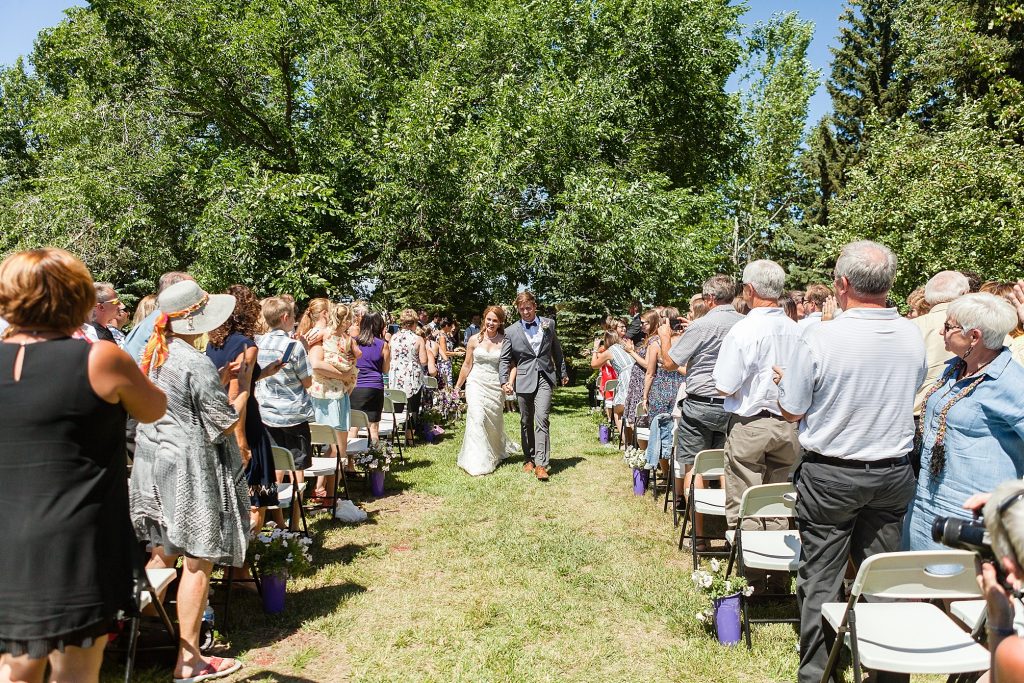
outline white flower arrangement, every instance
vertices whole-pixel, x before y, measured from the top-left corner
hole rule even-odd
[[[749,597],[753,592],[753,587],[749,586],[745,578],[739,575],[726,577],[723,570],[723,563],[716,559],[710,559],[709,570],[699,569],[691,573],[691,579],[695,586],[707,595],[712,601],[740,593]],[[696,613],[697,622],[708,624],[713,622],[714,610],[709,607]]]
[[[541,326],[542,330],[546,331],[550,328],[550,324],[549,322],[545,320],[546,321],[542,321]]]
[[[260,574],[285,577],[302,575],[312,571],[312,558],[309,548],[312,543],[311,539],[303,536],[299,533],[278,529],[273,521],[267,523],[266,528],[255,535],[248,547],[249,562],[258,567]]]
[[[625,464],[630,467],[636,469],[648,469],[648,467],[646,451],[631,446],[626,448],[623,457]]]
[[[366,470],[376,470],[388,472],[393,458],[393,450],[390,443],[378,441],[369,444],[366,451],[356,456],[356,462]]]

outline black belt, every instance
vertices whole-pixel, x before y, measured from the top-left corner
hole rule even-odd
[[[909,460],[906,455],[885,459],[870,461],[855,460],[825,456],[816,452],[804,451],[802,462],[825,464],[843,468],[856,469],[878,469],[902,465],[909,464]]]
[[[767,410],[763,410],[758,413],[748,417],[765,418],[773,418],[779,420],[785,420],[785,418],[780,415],[771,412]]]
[[[687,394],[686,399],[699,403],[714,405],[724,405],[724,398],[718,398],[706,397],[697,395]]]

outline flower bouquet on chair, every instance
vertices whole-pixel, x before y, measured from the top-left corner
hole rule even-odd
[[[380,497],[384,495],[385,474],[389,471],[393,456],[391,443],[378,441],[370,444],[365,452],[357,456],[357,464],[366,470],[371,489],[371,494],[375,497]]]
[[[734,646],[739,643],[741,633],[740,610],[740,595],[749,596],[753,593],[753,587],[749,586],[744,577],[736,575],[726,578],[723,563],[715,559],[710,559],[710,570],[699,569],[690,574],[694,584],[711,599],[711,607],[696,614],[697,620],[708,626],[713,626],[720,644]]]
[[[623,456],[624,462],[633,470],[634,495],[638,496],[642,496],[646,493],[649,480],[650,471],[647,462],[646,451],[631,446],[626,449]]]
[[[267,522],[267,528],[254,536],[247,550],[247,559],[251,566],[256,567],[261,578],[262,597],[265,613],[276,613],[283,612],[287,578],[304,575],[312,571],[312,559],[309,549],[312,541],[298,532],[291,532],[276,528],[275,522]]]

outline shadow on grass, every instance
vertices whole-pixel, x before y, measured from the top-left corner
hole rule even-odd
[[[588,398],[586,393],[580,392],[556,391],[553,397],[552,414],[557,415],[565,415],[575,413],[588,408]]]
[[[367,591],[365,586],[351,582],[287,592],[284,612],[272,615],[264,614],[259,596],[252,595],[240,595],[234,600],[240,613],[247,617],[243,620],[238,620],[228,634],[232,651],[247,650],[269,646],[281,641],[300,630],[310,620],[335,614],[346,601]]]
[[[238,680],[237,683],[319,683],[321,682],[299,676],[281,674],[273,671],[262,670]]]
[[[314,557],[316,566],[322,566],[328,564],[349,564],[357,557],[365,551],[375,547],[380,547],[376,544],[365,544],[348,543],[336,548],[320,548],[314,551]]]
[[[563,458],[553,457],[551,458],[549,468],[549,474],[554,475],[566,470],[572,469],[585,460],[584,458],[580,457]]]

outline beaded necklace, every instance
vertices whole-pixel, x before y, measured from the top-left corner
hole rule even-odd
[[[978,378],[957,393],[941,410],[938,417],[938,429],[931,453],[930,473],[933,478],[938,477],[944,468],[946,458],[945,457],[944,439],[947,431],[947,416],[949,412],[956,403],[970,395],[981,382],[988,376],[982,373]],[[941,379],[928,390],[924,397],[923,404],[927,411],[927,404],[932,395],[959,372],[966,368],[966,361],[958,358],[958,362],[951,365],[944,374]],[[924,418],[919,421],[917,434],[919,442],[923,444],[923,436],[925,420]]]

